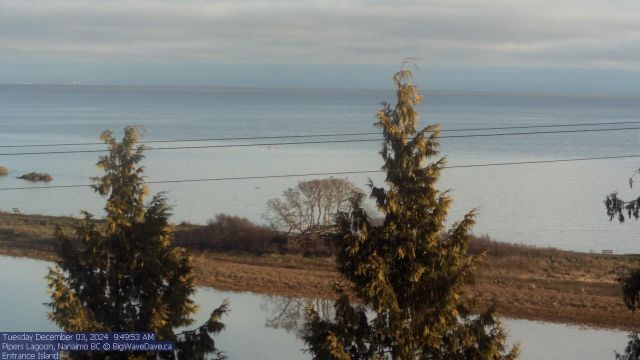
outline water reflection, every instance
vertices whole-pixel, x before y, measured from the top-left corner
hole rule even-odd
[[[316,299],[294,298],[284,297],[272,295],[262,295],[263,302],[259,307],[268,314],[265,322],[265,326],[273,329],[283,329],[290,333],[294,333],[297,338],[302,338],[304,331],[305,312],[308,304],[312,304],[322,319],[327,320],[333,318],[333,301],[325,299]]]
[[[502,320],[509,333],[509,347],[516,342],[520,342],[522,351],[520,359],[525,360],[557,359],[568,360],[599,359],[615,359],[615,350],[623,351],[627,340],[627,334],[621,331],[598,329],[525,320],[509,319]],[[324,320],[333,317],[332,306],[334,301],[317,299],[313,300],[297,298],[291,298],[269,295],[263,295],[260,307],[266,314],[265,326],[274,329],[283,329],[300,339],[304,333],[305,309],[310,301]]]
[[[231,313],[222,319],[226,326],[226,330],[214,339],[230,359],[264,359],[269,360],[310,359],[309,354],[304,352],[306,346],[300,337],[304,321],[304,312],[308,299],[290,298],[244,292],[231,292],[199,287],[193,299],[201,308],[195,317],[196,323],[204,322],[212,309],[216,307],[225,299],[230,299]],[[521,360],[557,359],[568,360],[599,359],[614,359],[614,350],[623,351],[628,340],[626,332],[587,328],[522,320],[505,319],[504,323],[509,332],[510,341],[520,341],[522,348]],[[57,327],[47,319],[44,303],[49,300],[44,276],[49,262],[0,256],[0,331],[58,331]],[[331,300],[311,300],[324,318],[332,317]]]

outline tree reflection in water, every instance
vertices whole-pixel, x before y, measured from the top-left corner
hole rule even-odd
[[[303,337],[304,331],[305,312],[307,304],[311,303],[319,314],[325,320],[333,318],[332,300],[324,299],[311,299],[279,296],[273,295],[262,295],[263,302],[259,307],[269,315],[265,322],[265,326],[274,329],[283,329],[290,333],[294,333],[299,338]]]

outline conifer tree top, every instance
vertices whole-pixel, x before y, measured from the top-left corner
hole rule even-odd
[[[471,280],[479,258],[467,254],[469,232],[474,223],[475,211],[471,211],[446,231],[445,222],[452,201],[447,191],[439,191],[436,186],[445,158],[437,158],[439,128],[436,124],[418,130],[418,114],[414,107],[422,101],[422,97],[410,80],[412,75],[406,63],[393,78],[396,89],[397,102],[395,106],[386,103],[377,114],[376,126],[381,129],[384,138],[380,154],[383,160],[382,169],[386,172],[385,185],[377,187],[370,181],[371,195],[384,218],[382,225],[374,225],[361,205],[365,197],[361,194],[353,198],[352,212],[340,214],[338,220],[340,231],[337,237],[337,260],[340,272],[350,283],[363,305],[353,306],[346,291],[338,289],[334,320],[322,320],[312,307],[308,313],[305,340],[315,359],[392,359],[396,360],[431,359],[514,359],[517,355],[517,348],[507,351],[505,346],[506,334],[495,317],[493,307],[477,317],[471,317],[469,303],[463,299],[463,285]]]

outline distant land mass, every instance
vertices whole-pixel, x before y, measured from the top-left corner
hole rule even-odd
[[[243,64],[187,63],[172,63],[152,61],[141,62],[59,61],[21,60],[8,58],[0,68],[0,84],[128,85],[171,86],[213,86],[340,89],[388,89],[389,77],[398,64],[381,65],[333,64]],[[506,66],[502,67],[470,66],[443,66],[421,65],[415,80],[426,90],[453,91],[477,91],[612,94],[640,94],[640,72],[631,70],[582,68]]]

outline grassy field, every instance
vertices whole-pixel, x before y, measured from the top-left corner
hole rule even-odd
[[[622,302],[620,286],[616,281],[617,273],[622,269],[640,265],[640,260],[635,256],[599,255],[538,248],[493,242],[485,239],[477,239],[471,244],[470,253],[480,253],[486,251],[485,260],[478,272],[475,283],[467,285],[466,296],[474,299],[478,308],[486,307],[493,301],[497,302],[501,314],[508,317],[629,330],[640,330],[640,315],[629,312]],[[332,284],[340,279],[331,257],[305,257],[300,255],[282,254],[255,255],[243,253],[229,253],[205,251],[191,251],[198,285],[209,286],[225,290],[246,291],[287,296],[332,298]],[[71,234],[76,218],[0,213],[0,254],[51,260],[55,260],[53,231],[56,223],[66,232]],[[183,231],[194,226],[184,227],[178,226],[177,231]]]

